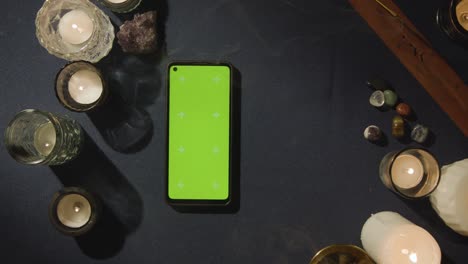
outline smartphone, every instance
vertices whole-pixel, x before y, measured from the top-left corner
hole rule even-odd
[[[168,110],[167,179],[167,200],[170,205],[228,205],[231,199],[231,170],[232,117],[233,99],[232,92],[233,70],[229,63],[171,63],[168,68]]]

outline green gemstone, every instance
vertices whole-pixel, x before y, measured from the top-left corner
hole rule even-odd
[[[384,91],[385,103],[386,105],[392,107],[397,103],[398,97],[396,93],[391,90],[386,90]]]

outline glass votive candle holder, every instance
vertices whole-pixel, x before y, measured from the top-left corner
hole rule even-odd
[[[106,97],[108,89],[101,73],[97,68],[90,63],[84,62],[73,62],[64,67],[57,75],[55,88],[57,97],[62,104],[63,105],[70,110],[80,112],[88,111],[102,104]]]
[[[78,236],[83,235],[91,230],[99,219],[101,208],[99,200],[91,194],[85,190],[77,187],[69,187],[61,190],[54,195],[49,207],[49,213],[50,221],[57,230],[66,235],[71,236]]]
[[[412,198],[416,199],[425,197],[431,194],[438,186],[440,179],[440,169],[439,164],[433,155],[424,149],[416,148],[410,148],[388,153],[381,161],[379,170],[380,178],[386,187],[405,198]]]
[[[366,252],[362,249],[354,245],[331,245],[320,250],[312,259],[310,264],[326,264],[333,263],[342,264],[340,263],[347,264],[353,263],[360,264],[375,264],[375,263]]]
[[[365,223],[361,232],[361,238],[363,246],[366,251],[378,264],[441,264],[441,251],[437,242],[430,233],[409,221],[397,213],[391,212],[380,212],[371,216]]]
[[[42,46],[51,54],[60,58],[71,61],[83,60],[93,62],[97,62],[108,54],[112,47],[115,36],[113,27],[108,16],[103,13],[100,9],[88,0],[46,0],[37,14],[36,21],[36,36]]]
[[[33,165],[59,165],[71,160],[76,157],[79,153],[83,144],[84,136],[81,128],[77,122],[66,117],[55,115],[51,113],[33,109],[28,109],[19,112],[9,124],[5,132],[4,139],[6,148],[11,156],[17,161],[24,164]]]
[[[101,0],[102,3],[112,11],[118,13],[127,13],[132,11],[137,8],[140,4],[142,0]]]

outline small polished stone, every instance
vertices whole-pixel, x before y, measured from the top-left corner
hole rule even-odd
[[[379,90],[378,91],[374,91],[371,95],[369,99],[369,103],[373,106],[378,108],[383,106],[385,103],[385,99],[384,92],[383,92]]]
[[[382,91],[391,89],[391,87],[389,83],[383,79],[378,77],[372,77],[374,78],[370,78],[366,83],[369,88],[376,90],[380,90]]]
[[[400,103],[396,106],[396,110],[398,114],[404,117],[407,117],[411,115],[411,108],[408,104],[404,103]]]
[[[398,97],[396,93],[390,90],[385,90],[384,92],[385,104],[390,107],[396,106],[395,105],[398,99]]]
[[[364,131],[364,138],[370,141],[375,142],[381,139],[382,135],[380,128],[374,125],[369,125]]]
[[[419,143],[424,143],[427,139],[429,135],[430,131],[428,128],[422,125],[418,124],[413,129],[411,133],[411,138],[415,141]]]
[[[405,123],[402,117],[400,116],[396,116],[393,118],[392,125],[392,135],[396,138],[401,138],[405,136]]]

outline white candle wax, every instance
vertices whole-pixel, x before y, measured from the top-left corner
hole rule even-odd
[[[440,264],[441,260],[441,251],[439,246],[435,239],[424,229],[415,225],[397,213],[391,212],[380,212],[370,217],[364,225],[361,234],[361,239],[364,248],[375,261],[380,264]]]
[[[443,167],[439,186],[436,189],[430,196],[430,200],[433,208],[450,228],[461,235],[468,236],[468,158]]]
[[[75,45],[83,44],[85,42],[89,40],[93,33],[94,29],[94,24],[91,18],[84,11],[80,10],[72,10],[64,15],[60,20],[58,27],[58,31],[64,42]]]
[[[108,2],[116,4],[123,3],[129,0],[107,0]]]
[[[57,216],[60,222],[64,225],[71,228],[78,228],[82,227],[87,224],[92,214],[90,202],[83,196],[78,194],[70,194],[63,197],[59,202],[57,206]]]
[[[54,147],[56,143],[56,132],[54,127],[52,123],[48,122],[38,127],[34,134],[34,146],[39,153],[44,156],[48,156],[50,154]]]
[[[393,182],[397,187],[404,189],[408,189],[416,187],[422,180],[424,172],[423,166],[421,162],[417,157],[408,154],[404,154],[397,157],[393,163],[391,170],[391,174]]]
[[[103,92],[103,84],[101,79],[99,75],[95,72],[88,70],[80,70],[72,75],[69,81],[68,86],[68,90],[70,94],[71,98],[80,104],[90,104],[96,102],[101,96]]]

